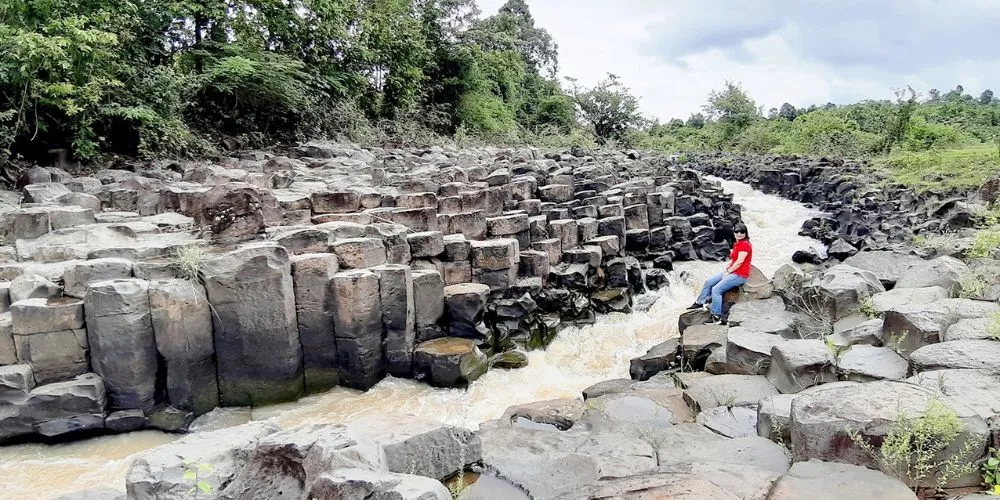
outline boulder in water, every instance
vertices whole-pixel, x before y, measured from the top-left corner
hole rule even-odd
[[[479,378],[488,368],[488,362],[485,356],[472,340],[453,337],[444,337],[427,341],[420,344],[415,348],[413,360],[414,366],[414,377],[418,380],[422,380],[433,386],[442,387],[464,387]]]

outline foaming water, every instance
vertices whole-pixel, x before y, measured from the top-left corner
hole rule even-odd
[[[375,414],[414,414],[473,429],[484,421],[498,418],[508,406],[542,400],[579,397],[582,389],[606,379],[627,378],[629,361],[654,345],[677,335],[677,317],[694,299],[703,279],[721,270],[724,263],[712,262],[678,263],[669,278],[669,286],[655,292],[659,299],[649,311],[627,315],[618,313],[600,316],[595,324],[564,329],[546,350],[528,352],[529,366],[516,370],[491,370],[465,390],[432,388],[410,380],[387,378],[367,392],[339,388],[292,403],[253,410],[242,408],[217,410],[195,431],[216,429],[255,420],[270,420],[285,428],[308,423],[337,423]],[[30,444],[0,447],[0,497],[15,499],[42,499],[97,486],[124,489],[124,474],[133,456],[147,449],[179,438],[165,433],[147,431],[125,435],[101,437],[73,443],[53,445]],[[754,264],[769,277],[798,250],[821,246],[817,241],[796,235],[803,221],[817,214],[799,204],[763,194],[742,183],[720,180],[727,192],[735,193],[735,202],[741,204],[754,248]]]

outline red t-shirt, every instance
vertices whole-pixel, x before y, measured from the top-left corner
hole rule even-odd
[[[749,241],[745,239],[736,242],[731,252],[730,259],[730,267],[737,260],[739,252],[746,251],[747,255],[745,259],[738,269],[733,273],[744,278],[748,278],[750,274],[752,254],[752,247]]]

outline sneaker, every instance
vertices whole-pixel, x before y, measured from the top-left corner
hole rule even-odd
[[[710,319],[704,324],[709,325],[727,325],[727,321],[723,318],[719,316],[713,315],[711,315]]]
[[[703,305],[696,302],[687,308],[689,310],[699,309],[704,307]]]

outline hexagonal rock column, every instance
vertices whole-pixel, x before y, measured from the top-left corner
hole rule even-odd
[[[382,306],[382,320],[385,333],[384,348],[386,367],[389,373],[398,377],[409,377],[412,373],[412,357],[416,332],[415,324],[414,285],[414,274],[409,266],[399,265],[383,265],[370,269],[379,276],[380,299]]]
[[[474,341],[464,338],[444,337],[424,342],[417,346],[414,353],[414,377],[436,387],[465,387],[486,372],[488,367],[488,361],[485,355],[479,350]]]
[[[365,390],[371,388],[383,378],[386,371],[385,356],[383,350],[383,316],[378,275],[369,270],[354,270],[337,273],[332,279],[333,297],[334,330],[337,350],[337,365],[342,386]]]
[[[194,217],[200,226],[210,226],[213,238],[225,241],[234,241],[243,240],[262,232],[265,226],[265,206],[268,201],[276,202],[271,194],[249,184],[234,182],[215,187],[197,197],[198,201],[184,211],[186,215]]]
[[[451,285],[444,288],[444,296],[448,322],[448,332],[449,336],[474,339],[478,342],[484,342],[487,338],[488,331],[483,323],[483,317],[486,307],[486,301],[490,291],[487,285],[471,283],[464,283],[456,285]]]
[[[771,348],[771,362],[767,373],[767,377],[781,393],[786,394],[799,392],[809,387],[836,381],[837,373],[834,355],[822,340],[795,339],[786,341],[775,345]]]
[[[149,298],[152,324],[157,351],[162,358],[165,372],[166,398],[170,406],[183,411],[189,411],[199,415],[205,413],[218,406],[219,398],[211,308],[202,284],[183,280],[175,279],[151,282],[149,286]]]
[[[89,260],[68,267],[64,275],[65,289],[65,295],[82,298],[86,295],[88,285],[95,282],[118,279],[131,278],[133,264],[130,260],[119,258],[102,258]]]
[[[206,261],[204,268],[205,286],[209,300],[214,310],[213,323],[221,401],[224,406],[247,406],[294,400],[303,393],[303,360],[295,311],[294,290],[289,257],[285,248],[272,244],[252,244]]]
[[[417,338],[423,340],[443,336],[439,322],[444,313],[444,280],[436,270],[418,270],[413,272],[414,303],[415,307]]]
[[[350,269],[366,268],[387,263],[387,257],[386,248],[383,240],[375,238],[348,238],[335,241],[329,246],[338,257],[340,266]]]
[[[106,404],[105,384],[101,377],[93,373],[86,373],[69,380],[35,387],[30,393],[20,410],[18,417],[31,424],[32,433],[45,437],[55,437],[73,433],[98,430],[104,427]]]
[[[326,253],[297,255],[291,258],[297,322],[300,341],[302,345],[305,389],[307,393],[321,392],[338,385],[339,377],[336,366],[336,348],[334,336],[334,325],[331,308],[332,292],[330,281],[340,268],[336,255]]]
[[[17,362],[31,365],[36,382],[41,384],[59,380],[64,380],[89,371],[87,358],[88,346],[86,331],[84,329],[84,314],[83,301],[66,298],[37,298],[18,301],[11,305],[10,318],[11,333]]]
[[[478,283],[488,285],[492,291],[502,291],[513,285],[516,278],[519,256],[518,251],[519,245],[516,239],[494,239],[496,240],[478,241],[472,241],[472,263],[474,280]]]
[[[152,410],[154,402],[157,366],[157,352],[151,320],[149,296],[149,284],[146,280],[125,279],[93,283],[90,287],[84,300],[93,368],[104,380],[107,389],[110,408],[114,410],[133,409]]]

